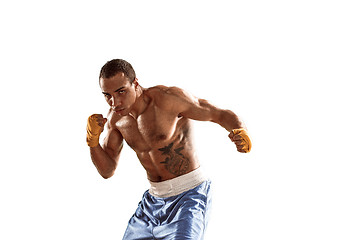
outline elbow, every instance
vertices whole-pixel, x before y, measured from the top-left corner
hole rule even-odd
[[[101,176],[105,179],[108,179],[114,175],[115,171],[113,170],[105,172],[99,172]]]
[[[108,179],[114,175],[115,174],[101,174],[101,175],[104,179]]]

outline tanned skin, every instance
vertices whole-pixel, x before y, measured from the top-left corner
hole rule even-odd
[[[97,123],[104,128],[106,121],[107,133],[103,145],[90,148],[91,158],[101,176],[105,178],[111,177],[114,173],[118,163],[124,140],[136,153],[142,165],[145,169],[149,180],[155,182],[165,181],[190,172],[196,169],[200,166],[192,145],[191,128],[191,119],[202,121],[211,121],[220,125],[228,131],[238,128],[245,128],[244,124],[232,111],[220,109],[205,100],[194,97],[179,88],[173,87],[157,86],[147,89],[140,86],[137,79],[131,83],[124,73],[120,72],[113,77],[100,79],[100,87],[110,108],[106,119],[101,114],[97,115]],[[229,137],[235,144],[239,152],[243,152],[239,137],[230,132]]]

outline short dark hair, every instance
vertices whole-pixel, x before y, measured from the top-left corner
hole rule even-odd
[[[102,67],[100,72],[99,79],[102,78],[110,78],[114,76],[120,72],[123,72],[128,79],[129,79],[131,83],[135,80],[136,76],[135,72],[131,64],[128,62],[122,59],[114,59],[109,61]]]

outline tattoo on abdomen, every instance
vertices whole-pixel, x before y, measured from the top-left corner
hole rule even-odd
[[[173,149],[173,143],[172,143],[167,146],[163,148],[157,149],[162,152],[162,155],[166,155],[166,157],[165,161],[159,163],[165,164],[167,170],[171,173],[178,176],[185,174],[189,168],[189,164],[190,162],[188,158],[184,156],[181,152],[184,148],[183,146],[179,147],[180,148]]]

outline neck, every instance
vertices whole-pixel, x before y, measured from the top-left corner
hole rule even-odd
[[[136,119],[138,118],[138,116],[142,114],[145,110],[148,104],[147,98],[145,97],[144,92],[145,89],[139,85],[136,91],[136,100],[132,109],[129,114]]]

